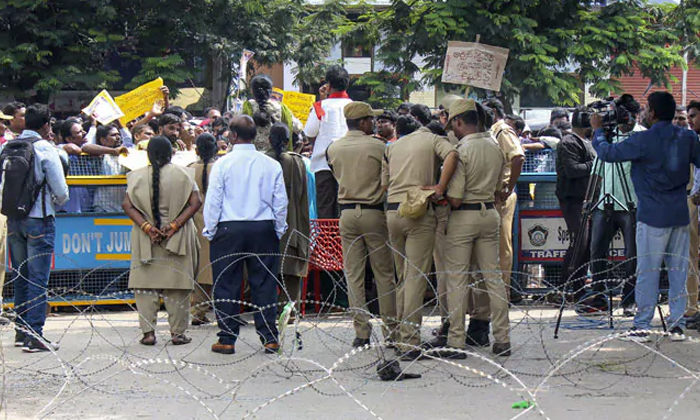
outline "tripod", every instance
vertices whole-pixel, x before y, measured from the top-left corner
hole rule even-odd
[[[570,267],[580,267],[585,263],[584,258],[589,242],[589,236],[591,231],[592,217],[594,210],[602,206],[605,217],[609,224],[604,228],[610,231],[614,228],[612,216],[616,205],[623,211],[633,215],[635,211],[635,206],[625,172],[621,163],[608,163],[612,171],[611,175],[613,181],[609,189],[605,182],[606,172],[605,162],[596,159],[587,187],[585,196],[581,222],[576,237],[574,237],[573,254],[567,272],[563,273],[567,280],[564,286],[573,280],[573,275],[579,270]],[[608,313],[609,328],[613,329],[613,297],[612,288],[607,288]],[[619,135],[616,125],[605,126],[605,136],[608,143],[612,143],[613,136]],[[566,302],[563,297],[559,312],[553,338],[557,339]],[[623,202],[615,196],[615,184],[614,180],[616,176],[620,181]],[[631,245],[626,243],[626,248]]]

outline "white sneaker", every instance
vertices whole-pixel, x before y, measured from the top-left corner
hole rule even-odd
[[[670,333],[671,341],[674,342],[681,342],[686,340],[687,338],[684,333],[681,327],[675,326],[677,327],[672,328],[669,333]]]
[[[622,341],[627,341],[639,343],[645,343],[651,341],[650,334],[647,332],[641,331],[634,327],[632,327],[627,333],[619,338]]]

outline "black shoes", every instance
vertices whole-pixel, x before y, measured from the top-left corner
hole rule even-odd
[[[511,355],[511,347],[510,343],[494,343],[492,348],[492,352],[497,356],[507,357]]]
[[[432,351],[427,354],[430,355],[441,358],[445,359],[454,360],[463,360],[467,358],[467,354],[464,352],[457,349],[449,348],[443,348],[441,349]]]
[[[467,329],[466,336],[466,345],[474,347],[486,347],[490,345],[489,337],[490,323],[489,321],[480,320],[474,319],[470,319],[469,325]]]
[[[211,320],[207,319],[206,315],[201,318],[197,317],[193,317],[191,322],[192,326],[199,326],[209,324],[211,323]]]
[[[437,336],[431,340],[422,344],[421,347],[427,349],[437,348],[442,347],[446,347],[447,345],[447,336],[443,336],[439,335]]]
[[[22,347],[22,351],[28,353],[33,353],[55,351],[59,350],[59,344],[52,343],[42,337],[35,337],[28,335],[25,338],[24,343]]]
[[[404,353],[401,357],[402,362],[403,361],[409,361],[422,360],[427,358],[427,357],[421,349],[415,349]]]
[[[16,347],[21,347],[25,344],[24,343],[26,337],[26,334],[22,331],[16,330],[14,345]]]
[[[608,302],[603,298],[599,296],[593,296],[582,301],[575,306],[575,311],[578,315],[585,316],[595,316],[604,315],[608,314]]]
[[[359,338],[356,337],[353,341],[352,346],[354,348],[360,348],[370,344],[370,340],[369,338],[365,339]]]

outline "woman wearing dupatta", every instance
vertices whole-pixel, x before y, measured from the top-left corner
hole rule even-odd
[[[127,193],[123,205],[124,210],[134,223],[131,235],[131,268],[128,285],[134,292],[143,337],[139,343],[153,346],[156,342],[155,330],[161,295],[167,311],[172,343],[178,345],[190,343],[191,339],[184,334],[187,328],[190,302],[198,260],[198,244],[193,217],[201,205],[198,191],[190,170],[171,163],[173,151],[170,141],[162,136],[156,136],[149,141],[147,152],[151,165],[130,172],[127,176]]]

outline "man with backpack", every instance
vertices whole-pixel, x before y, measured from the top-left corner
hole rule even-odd
[[[51,130],[50,113],[46,105],[35,104],[27,107],[25,119],[26,128],[17,138],[6,143],[0,153],[0,192],[2,201],[1,212],[7,216],[8,242],[14,281],[16,322],[15,346],[28,353],[57,350],[58,346],[43,338],[43,328],[46,318],[47,290],[55,238],[54,205],[62,205],[69,199],[69,193],[59,155],[53,145],[46,140]]]

